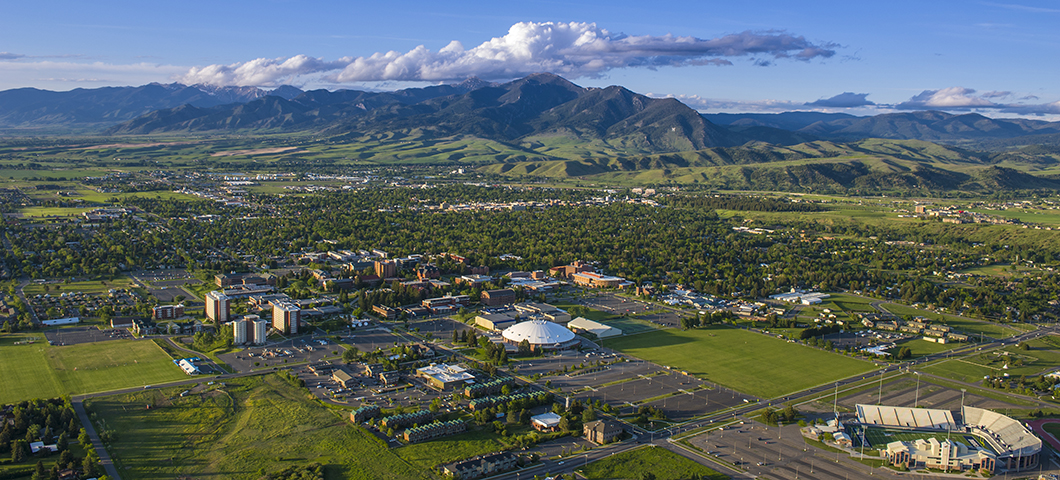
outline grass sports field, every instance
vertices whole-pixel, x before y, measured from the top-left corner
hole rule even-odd
[[[671,329],[609,340],[608,346],[634,356],[689,372],[694,375],[762,398],[776,397],[871,370],[873,365],[867,362],[744,330],[722,327],[684,330]]]
[[[146,341],[119,340],[68,346],[49,346],[43,336],[38,334],[14,334],[0,337],[0,365],[5,365],[5,374],[0,376],[0,404],[36,398],[51,398],[66,394],[90,393],[179,380],[188,378],[156,344]],[[33,344],[14,344],[29,339],[35,340]]]
[[[285,468],[318,462],[324,465],[327,479],[431,479],[425,470],[408,464],[381,441],[364,430],[353,426],[344,416],[349,411],[328,409],[313,400],[304,389],[294,387],[277,374],[227,380],[224,386],[219,383],[183,397],[178,396],[182,388],[142,391],[124,395],[92,399],[85,404],[116,437],[109,450],[124,479],[189,478],[212,479],[257,479]]]
[[[865,439],[868,447],[881,448],[885,447],[888,443],[898,441],[914,441],[918,439],[924,439],[935,438],[943,442],[947,437],[956,442],[962,443],[967,446],[993,451],[986,443],[971,435],[952,433],[948,435],[947,432],[931,431],[914,431],[871,427],[865,429]]]

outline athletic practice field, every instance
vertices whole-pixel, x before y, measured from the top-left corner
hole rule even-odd
[[[871,363],[748,331],[725,327],[686,330],[670,329],[608,340],[607,346],[640,358],[687,372],[695,376],[762,398],[772,398],[868,371],[874,367]]]
[[[0,337],[0,363],[4,368],[0,381],[0,405],[35,398],[51,398],[66,394],[90,393],[181,380],[187,377],[156,344],[149,341],[119,340],[67,346],[49,346],[41,334],[15,334]]]

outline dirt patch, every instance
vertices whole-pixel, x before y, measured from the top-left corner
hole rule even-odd
[[[211,154],[211,157],[244,155],[253,155],[268,154],[289,152],[298,149],[298,147],[277,147],[275,148],[256,149],[219,152]]]

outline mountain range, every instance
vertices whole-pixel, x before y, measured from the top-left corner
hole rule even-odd
[[[537,74],[505,83],[489,83],[474,78],[460,83],[386,92],[309,90],[286,86],[269,91],[248,87],[160,84],[53,92],[26,88],[0,92],[0,131],[10,134],[68,132],[128,136],[215,133],[311,135],[329,145],[327,149],[286,151],[273,159],[289,163],[349,161],[382,164],[407,163],[468,166],[486,174],[514,177],[574,178],[636,184],[698,184],[717,188],[801,191],[880,192],[960,190],[980,192],[1019,189],[1060,190],[1060,123],[1026,119],[995,119],[972,113],[958,115],[935,111],[893,113],[862,117],[839,113],[793,112],[774,114],[700,114],[674,98],[651,98],[618,86],[587,89],[553,74]]]
[[[538,74],[501,84],[471,79],[458,84],[406,89],[390,92],[303,90],[287,85],[269,91],[253,87],[224,87],[156,83],[135,87],[109,87],[55,92],[29,88],[0,91],[0,129],[10,134],[71,131],[82,133],[129,134],[236,131],[305,131],[349,135],[400,131],[435,137],[474,136],[509,143],[532,144],[539,139],[561,137],[574,141],[601,142],[614,150],[639,154],[673,152],[743,145],[754,141],[786,146],[816,140],[854,141],[867,138],[912,139],[961,145],[1006,147],[1037,143],[1060,144],[1060,122],[1019,119],[995,119],[972,113],[957,115],[935,111],[893,113],[862,117],[839,113],[793,112],[774,114],[701,114],[674,99],[649,98],[621,87],[583,88],[553,74]]]

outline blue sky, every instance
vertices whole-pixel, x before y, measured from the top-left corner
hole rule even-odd
[[[815,110],[864,114],[929,108],[953,111],[974,111],[995,116],[1060,116],[1060,0],[1030,2],[924,1],[692,1],[654,2],[613,0],[492,2],[368,2],[296,1],[62,2],[4,2],[0,25],[0,89],[34,87],[55,90],[164,82],[256,85],[267,89],[286,82],[304,88],[350,88],[391,89],[457,81],[471,75],[497,82],[541,70],[554,71],[583,86],[623,85],[639,93],[677,97],[703,112]]]

